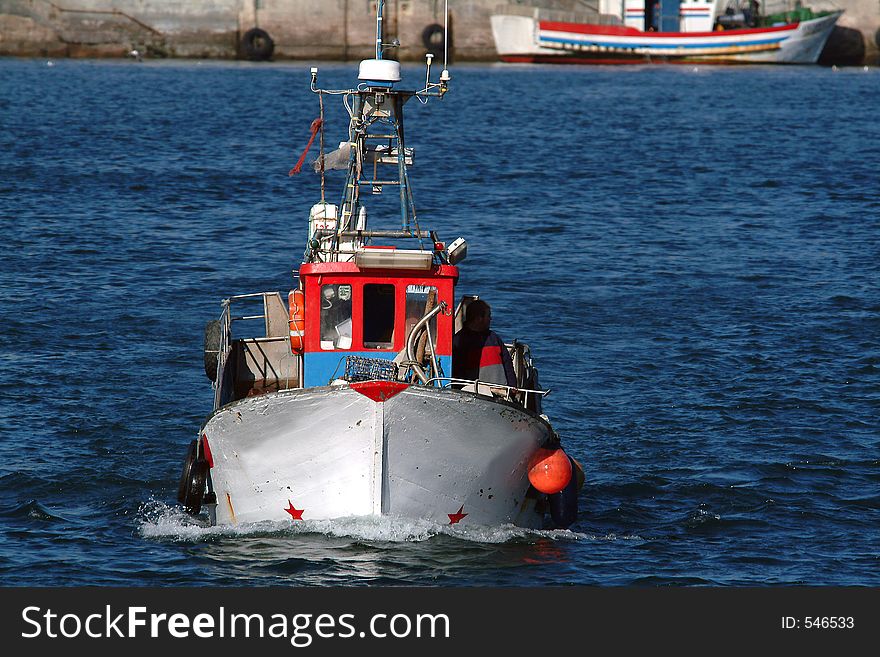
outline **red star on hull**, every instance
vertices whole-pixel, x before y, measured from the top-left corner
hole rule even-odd
[[[470,515],[467,513],[463,513],[463,504],[457,513],[451,514],[447,514],[450,520],[449,524],[456,524],[460,522],[465,516]]]
[[[296,509],[288,499],[289,508],[285,509],[292,517],[293,520],[302,520],[302,515],[305,509]]]

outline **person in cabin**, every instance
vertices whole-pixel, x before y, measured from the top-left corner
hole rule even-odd
[[[752,13],[753,0],[745,4],[744,2],[741,6],[741,11],[743,15],[743,22],[745,26],[750,27],[754,27],[754,23]]]
[[[511,357],[500,336],[490,329],[491,319],[491,308],[484,300],[474,300],[466,308],[464,326],[453,336],[453,377],[458,379],[473,380],[516,387],[516,378]]]
[[[759,0],[750,0],[749,5],[750,14],[750,18],[749,25],[752,27],[757,27],[760,14],[760,4]]]

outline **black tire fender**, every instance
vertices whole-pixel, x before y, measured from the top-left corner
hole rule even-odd
[[[208,461],[198,455],[198,440],[192,440],[188,448],[183,468],[179,483],[177,500],[192,514],[198,514],[201,509],[209,466]]]
[[[577,467],[573,459],[569,456],[572,469],[572,475],[569,482],[563,490],[559,492],[548,496],[551,516],[555,527],[559,529],[566,529],[576,521],[578,513],[578,484]]]
[[[184,460],[183,468],[179,483],[177,498],[178,502],[183,504],[186,497],[187,485],[189,481],[193,464],[196,456],[197,448],[197,440],[192,440],[187,450],[186,456]]]
[[[264,61],[269,60],[274,52],[275,43],[266,31],[259,28],[253,28],[244,33],[242,38],[241,45],[242,50],[247,59],[254,61]]]

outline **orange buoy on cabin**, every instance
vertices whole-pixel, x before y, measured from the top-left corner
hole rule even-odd
[[[554,494],[563,490],[571,480],[572,474],[572,466],[569,458],[561,448],[551,449],[539,448],[531,458],[528,464],[528,478],[533,487],[544,494]]]
[[[290,291],[288,300],[289,304],[289,324],[290,342],[292,353],[303,353],[305,324],[304,321],[305,307],[304,292],[299,289]]]

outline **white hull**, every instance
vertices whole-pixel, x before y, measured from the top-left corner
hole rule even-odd
[[[519,406],[466,392],[411,386],[384,402],[377,402],[345,385],[272,393],[229,404],[212,415],[203,428],[211,453],[210,487],[218,499],[210,515],[217,524],[265,521],[324,519],[352,516],[383,515],[427,519],[435,522],[492,525],[511,523],[527,527],[541,527],[543,515],[534,511],[537,498],[525,496],[529,488],[526,463],[535,450],[546,443],[553,431],[547,422]]]
[[[510,62],[561,63],[615,63],[672,62],[808,64],[816,63],[841,11],[789,26],[703,33],[646,33],[627,28],[615,28],[582,24],[543,23],[531,17],[502,15],[491,16],[492,29],[499,57]]]

